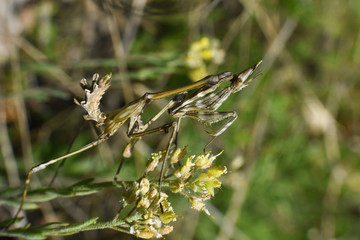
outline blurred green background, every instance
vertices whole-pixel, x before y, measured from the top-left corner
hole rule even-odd
[[[239,117],[230,128],[208,147],[214,152],[225,151],[218,159],[232,171],[223,178],[223,186],[207,206],[215,219],[192,210],[184,200],[177,199],[176,211],[185,217],[176,222],[174,231],[166,239],[359,239],[360,233],[360,87],[360,1],[354,0],[301,1],[257,0],[178,0],[118,0],[0,1],[0,154],[0,190],[23,185],[26,171],[36,164],[64,154],[80,126],[84,125],[72,149],[79,148],[97,138],[93,127],[83,121],[84,111],[73,103],[73,96],[84,97],[78,82],[83,77],[90,79],[94,73],[113,73],[112,85],[102,101],[102,108],[106,112],[116,109],[144,94],[184,86],[207,75],[230,71],[237,73],[263,59],[260,76],[241,92],[232,96],[223,105],[221,110],[238,112]],[[72,158],[60,172],[56,185],[65,186],[89,177],[99,180],[112,180],[122,149],[128,140],[125,126],[104,145]],[[28,220],[35,225],[53,221],[79,222],[95,216],[110,217],[114,215],[118,195],[104,191],[94,196],[56,201],[42,205],[41,211],[28,211]],[[122,179],[136,179],[142,172],[149,153],[163,149],[168,138],[160,133],[143,138],[136,146],[133,161],[128,161],[121,175]],[[179,138],[179,146],[187,146],[190,154],[200,153],[210,138],[199,123],[190,119],[182,122]],[[112,230],[80,233],[63,239],[136,239]],[[34,187],[48,184],[57,166],[53,166],[37,174],[32,183]],[[150,106],[144,114],[144,119],[148,119],[159,111],[171,99],[166,99]],[[2,205],[0,212],[0,220],[8,218],[14,211]],[[170,121],[170,117],[163,117],[154,127]]]

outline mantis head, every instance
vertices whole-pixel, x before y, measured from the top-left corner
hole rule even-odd
[[[259,62],[254,65],[254,66],[243,71],[234,77],[231,81],[232,94],[239,91],[246,87],[250,82],[258,76],[259,75],[252,76],[254,77],[249,78],[254,72],[262,62],[262,60],[259,61]]]

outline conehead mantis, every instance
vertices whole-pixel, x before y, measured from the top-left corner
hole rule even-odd
[[[127,134],[131,140],[127,147],[125,148],[122,159],[115,177],[115,181],[125,158],[131,156],[131,150],[136,142],[143,136],[157,132],[171,132],[160,174],[159,180],[160,186],[163,176],[165,163],[169,153],[170,149],[176,138],[180,123],[182,118],[192,118],[205,124],[210,124],[220,122],[229,118],[229,121],[216,130],[208,133],[214,137],[211,140],[206,146],[216,137],[221,134],[234,122],[237,117],[236,112],[215,112],[230,95],[239,91],[248,85],[253,78],[249,78],[261,63],[260,61],[252,67],[238,74],[227,72],[222,73],[218,75],[210,75],[192,84],[172,90],[165,91],[154,93],[145,93],[143,96],[119,109],[107,114],[100,111],[99,107],[100,101],[106,90],[110,87],[111,73],[107,74],[100,78],[98,74],[94,74],[92,82],[89,84],[84,78],[80,82],[86,94],[85,100],[81,101],[75,100],[76,103],[84,108],[87,112],[84,119],[95,121],[102,132],[98,139],[77,150],[62,156],[37,165],[30,169],[27,174],[19,208],[14,217],[13,221],[9,226],[13,224],[18,217],[23,208],[31,178],[33,174],[38,172],[53,164],[94,147],[100,144],[108,139],[117,132],[120,127],[128,121],[129,122]],[[141,118],[143,112],[147,105],[154,101],[175,95],[174,99],[169,102],[161,111],[145,124],[142,123]],[[167,111],[170,116],[178,120],[154,129],[147,130],[148,127],[162,115]],[[230,82],[230,85],[216,92],[214,91],[225,81]],[[191,95],[186,92],[196,89]]]

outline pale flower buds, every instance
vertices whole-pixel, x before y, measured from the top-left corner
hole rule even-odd
[[[201,211],[205,206],[205,204],[200,198],[193,196],[192,195],[189,199],[190,202],[192,206],[191,207],[196,210],[199,211]]]
[[[155,170],[155,169],[158,165],[160,161],[164,157],[165,151],[161,151],[157,153],[152,153],[148,164],[145,171],[145,174],[148,174],[150,172]]]
[[[150,187],[150,183],[148,179],[146,178],[142,178],[140,182],[139,189],[142,195],[144,195],[149,192]]]
[[[175,171],[174,175],[178,178],[185,179],[189,178],[191,176],[191,172],[192,168],[195,164],[192,161],[192,159],[196,156],[194,155],[189,157],[188,157],[185,163],[185,164]]]
[[[176,181],[172,181],[169,183],[169,187],[172,192],[175,193],[181,192],[184,188],[184,184],[182,180],[174,180]]]
[[[212,155],[211,152],[206,152],[208,153],[201,154],[197,156],[194,160],[195,166],[195,168],[204,169],[206,169],[210,167],[215,159],[219,156],[222,152],[216,155]]]
[[[85,100],[80,102],[76,99],[74,99],[75,103],[81,106],[86,110],[88,114],[83,116],[85,120],[91,120],[96,121],[98,125],[102,125],[106,119],[106,115],[101,111],[99,107],[101,99],[105,92],[110,86],[110,81],[112,74],[110,73],[105,75],[99,79],[99,74],[94,74],[93,77],[92,83],[89,85],[85,78],[81,80],[80,83],[85,92]]]
[[[123,196],[123,202],[128,204],[132,215],[137,216],[136,220],[128,220],[129,228],[129,232],[140,238],[148,239],[151,238],[159,238],[171,232],[174,228],[169,225],[180,217],[176,215],[168,199],[168,195],[163,192],[159,192],[159,186],[145,177],[150,172],[154,170],[159,164],[159,162],[164,161],[165,150],[151,155],[146,170],[145,176],[127,189]],[[221,153],[214,155],[209,152],[188,157],[182,162],[186,155],[186,150],[179,148],[171,152],[168,169],[170,173],[165,177],[172,180],[164,180],[163,184],[169,187],[173,193],[185,196],[191,204],[191,208],[203,212],[211,217],[210,213],[206,207],[205,201],[213,197],[215,193],[215,189],[221,187],[221,182],[218,178],[227,172],[227,168],[222,166],[211,166],[215,160]]]
[[[207,174],[216,178],[220,177],[222,175],[227,173],[227,168],[224,166],[216,166],[214,167],[210,167],[212,168],[208,169]]]
[[[186,145],[183,149],[177,148],[174,152],[171,157],[170,163],[173,164],[177,163],[177,162],[185,157],[187,153],[186,149]]]

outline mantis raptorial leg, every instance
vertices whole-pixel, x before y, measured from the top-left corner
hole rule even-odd
[[[191,95],[173,107],[169,109],[169,114],[176,118],[183,118],[187,117],[192,118],[204,124],[211,124],[215,123],[220,122],[226,119],[229,119],[227,123],[226,123],[217,130],[211,132],[207,131],[208,134],[213,136],[213,137],[208,144],[206,144],[204,149],[218,136],[224,132],[237,118],[237,113],[233,111],[229,112],[215,112],[230,95],[237,92],[241,90],[248,85],[253,78],[249,78],[261,63],[263,61],[259,61],[257,64],[250,68],[245,70],[232,78],[230,86],[224,88],[216,92],[207,93],[207,95],[200,95],[202,94],[195,95]]]
[[[65,163],[66,162],[66,158],[62,160],[56,170],[55,173],[52,178],[48,186],[51,187],[53,184],[58,174]],[[83,128],[84,126],[84,124],[82,124],[78,129],[74,136],[73,137],[67,150],[66,154],[70,153],[72,147],[77,137]]]

